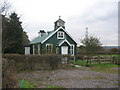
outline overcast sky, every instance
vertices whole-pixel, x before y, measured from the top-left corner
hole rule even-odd
[[[22,26],[23,24],[24,31],[26,31],[28,35],[30,40],[31,40],[38,36],[38,31],[41,29],[48,31],[53,30],[54,26],[54,22],[61,16],[61,20],[62,18],[66,23],[65,22],[66,29],[76,41],[80,46],[80,39],[84,38],[85,36],[85,28],[88,27],[88,30],[89,34],[97,36],[101,38],[102,39],[100,39],[104,46],[105,45],[118,45],[118,1],[120,0],[10,0],[10,4],[11,3],[13,7],[12,9],[20,16],[21,16],[21,19],[19,19],[23,22]]]

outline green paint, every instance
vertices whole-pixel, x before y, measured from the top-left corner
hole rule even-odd
[[[47,40],[41,45],[41,49],[45,49],[46,48],[46,44],[53,44],[55,49],[57,48],[55,47],[59,47],[59,54],[61,54],[61,47],[62,46],[68,46],[68,50],[70,50],[70,48],[68,44],[66,42],[61,45],[61,46],[57,46],[57,44],[61,41],[63,41],[61,39],[57,39],[57,32]],[[65,33],[65,37],[68,41],[70,44],[74,44],[75,48],[74,46],[74,52],[76,56],[76,44],[77,46],[76,42],[73,41],[71,37],[70,37],[62,30],[59,31],[63,31]],[[42,52],[43,54],[45,50],[42,50]],[[68,51],[68,54],[70,54],[70,51]],[[64,39],[63,38],[63,40],[64,40]]]
[[[70,44],[74,44],[74,52],[75,56],[77,53],[76,52],[76,48],[77,44],[64,30],[61,29],[57,31],[63,31],[65,36],[64,37],[66,38],[62,39],[57,39],[57,32],[48,39],[42,44],[40,43],[42,42],[53,33],[56,31],[54,30],[49,32],[47,36],[45,33],[42,37],[39,36],[33,40],[32,40],[30,44],[32,45],[33,43],[35,46],[35,52],[37,55],[37,50],[38,50],[36,46],[38,43],[42,45],[40,45],[41,54],[45,53],[46,51],[46,44],[53,44],[54,48],[53,52],[54,51],[53,53],[56,53],[56,47],[60,48],[59,49],[59,53],[57,54],[61,54],[61,46],[68,46],[68,54],[70,54],[70,45],[69,47],[68,43],[64,42],[66,43],[64,43],[60,46],[58,46],[62,41],[66,39]],[[33,50],[31,45],[31,53],[33,53],[32,50]]]

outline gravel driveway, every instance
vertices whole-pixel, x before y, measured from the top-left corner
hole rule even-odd
[[[19,73],[18,75],[20,79],[25,79],[30,81],[36,84],[37,84],[38,88],[45,88],[49,86],[59,86],[65,88],[114,88],[118,87],[118,76],[117,72],[116,74],[100,73],[102,72],[91,71],[90,68],[86,67],[83,67],[79,68],[74,68],[62,69],[50,71],[37,71],[29,72]]]

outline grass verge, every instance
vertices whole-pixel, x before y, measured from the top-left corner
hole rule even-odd
[[[24,82],[22,84],[21,88],[36,88],[38,86],[36,84],[32,84],[34,83],[27,81],[29,80],[24,80]],[[19,82],[20,84],[22,80],[20,80]]]
[[[49,86],[46,88],[63,88],[65,87],[59,86]]]
[[[113,73],[118,73],[118,69],[116,68],[120,67],[118,65],[110,63],[104,63],[98,64],[98,62],[97,61],[93,61],[91,62],[95,64],[89,64],[91,70],[100,72]],[[78,60],[72,64],[76,65],[85,66],[86,65],[86,61],[80,60]],[[113,69],[114,68],[115,68],[117,69]]]
[[[112,73],[115,74],[113,73],[118,73],[118,68],[117,70],[118,67],[119,66],[111,63],[106,63],[104,64],[95,64],[90,66],[91,70],[101,72]],[[115,68],[117,69],[112,69]]]

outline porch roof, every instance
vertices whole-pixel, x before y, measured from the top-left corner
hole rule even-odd
[[[58,45],[64,41],[65,39],[61,40],[56,44]]]
[[[69,47],[70,46],[72,45],[66,40],[68,39],[62,39],[64,40],[60,40],[57,44],[59,46],[61,46],[64,42],[68,43]]]

